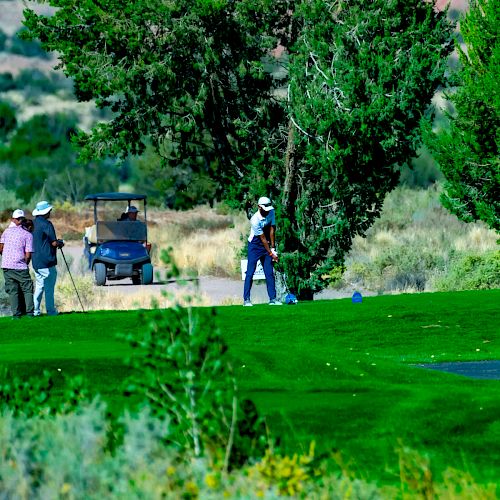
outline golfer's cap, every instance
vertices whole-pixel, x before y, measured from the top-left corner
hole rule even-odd
[[[17,209],[13,211],[12,216],[13,219],[18,219],[26,217],[24,211],[20,209]]]
[[[140,211],[135,206],[131,205],[129,206],[128,206],[125,213],[136,213]]]
[[[44,215],[51,211],[54,208],[46,201],[42,201],[38,203],[37,202],[36,208],[32,211],[33,216]]]
[[[262,209],[266,211],[270,211],[274,209],[274,208],[271,201],[268,197],[260,197],[258,201],[258,206],[262,208]]]

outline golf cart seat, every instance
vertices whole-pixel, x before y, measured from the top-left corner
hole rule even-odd
[[[89,227],[85,227],[85,236],[89,244],[97,244],[97,239],[96,226],[95,224]]]
[[[97,221],[96,228],[96,242],[109,241],[140,241],[142,242],[147,240],[147,228],[145,223],[141,221]]]

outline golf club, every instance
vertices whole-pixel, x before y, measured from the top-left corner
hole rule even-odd
[[[60,251],[64,261],[66,265],[66,267],[72,282],[77,296],[81,306],[82,310],[84,313],[86,312],[84,308],[83,304],[80,297],[76,286],[71,273],[69,266],[62,248],[59,248]]]

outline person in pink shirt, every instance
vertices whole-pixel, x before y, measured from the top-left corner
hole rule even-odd
[[[17,209],[12,213],[12,220],[10,224],[0,237],[0,243],[1,265],[4,277],[5,285],[5,290],[10,299],[13,319],[19,319],[23,314],[23,301],[25,306],[27,315],[33,317],[34,310],[33,289],[33,282],[29,270],[29,264],[33,250],[33,235],[21,226],[25,216],[23,210]]]

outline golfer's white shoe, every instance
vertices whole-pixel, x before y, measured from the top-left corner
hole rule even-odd
[[[252,302],[250,300],[246,300],[246,302],[245,300],[243,306],[248,307],[249,307],[253,306]]]
[[[276,305],[281,306],[282,304],[283,303],[279,301],[275,299],[276,300],[271,300],[269,303],[269,305]]]

